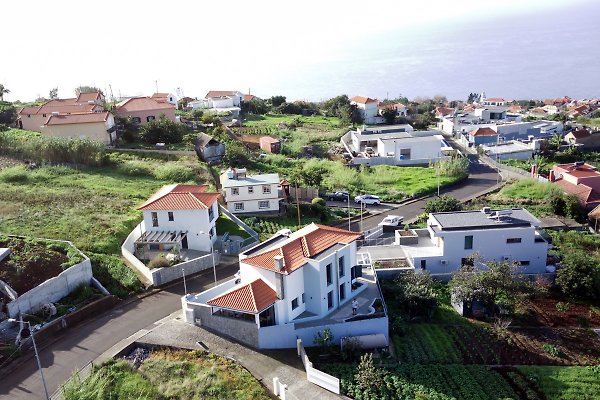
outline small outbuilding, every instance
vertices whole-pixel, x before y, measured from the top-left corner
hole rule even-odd
[[[268,136],[263,136],[262,138],[261,136],[259,143],[262,150],[269,153],[280,153],[281,149],[281,141],[278,139]]]
[[[221,161],[225,153],[225,148],[224,144],[220,142],[213,137],[204,133],[200,133],[197,138],[193,141],[196,153],[200,159],[206,162],[211,163],[217,163]]]

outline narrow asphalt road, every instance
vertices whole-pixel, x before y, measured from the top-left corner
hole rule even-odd
[[[494,186],[498,183],[498,174],[496,170],[485,164],[479,162],[477,155],[468,155],[470,163],[468,179],[461,183],[450,188],[441,190],[440,195],[449,195],[458,199],[463,200],[481,192]],[[431,199],[430,197],[421,200],[389,209],[379,214],[363,218],[362,223],[360,220],[352,223],[350,228],[354,231],[363,231],[375,228],[382,219],[388,215],[403,215],[405,221],[416,217],[422,213],[426,204]],[[380,210],[369,205],[368,210],[378,211]]]
[[[60,387],[71,375],[74,370],[82,367],[122,340],[130,336],[141,329],[154,325],[154,321],[158,321],[181,308],[181,297],[184,293],[183,284],[179,283],[153,295],[118,306],[97,317],[65,331],[60,338],[39,350],[45,379],[50,395]],[[0,381],[0,399],[44,399],[44,392],[40,376],[35,359],[28,352],[26,361]],[[199,292],[214,285],[213,271],[210,269],[186,281],[189,292]],[[217,277],[219,282],[229,279],[239,268],[238,263],[217,267]]]

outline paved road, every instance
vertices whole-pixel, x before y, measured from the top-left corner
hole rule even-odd
[[[94,359],[120,341],[130,336],[141,329],[144,329],[181,308],[181,298],[184,286],[180,283],[153,295],[119,306],[96,318],[66,331],[59,339],[40,350],[44,374],[50,395],[70,376],[73,370],[80,368]],[[0,399],[43,399],[43,388],[35,359],[32,357],[0,382]],[[213,270],[207,270],[186,282],[190,292],[199,292],[214,285]],[[217,276],[219,281],[228,280],[239,268],[238,263],[227,266],[217,266]]]
[[[451,188],[441,190],[440,195],[446,194],[454,197],[463,200],[494,186],[498,183],[498,174],[496,170],[483,163],[480,163],[476,155],[469,154],[468,157],[470,162],[469,175],[467,180]],[[416,217],[422,213],[427,202],[431,198],[427,198],[412,203],[393,208],[377,215],[367,217],[360,221],[354,222],[351,226],[353,231],[363,231],[374,228],[386,215],[403,215],[405,221]],[[371,205],[368,210],[375,210]]]

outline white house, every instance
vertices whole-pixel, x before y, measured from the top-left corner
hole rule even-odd
[[[215,223],[218,217],[218,203],[219,193],[206,192],[208,185],[192,185],[174,184],[163,187],[137,209],[143,211],[143,222],[140,226],[141,231],[135,245],[151,250],[168,250],[175,246],[183,250],[188,249],[208,252],[212,250],[211,244],[217,240]]]
[[[168,103],[177,106],[178,99],[177,96],[171,93],[154,93],[151,97],[151,98],[160,103]]]
[[[212,102],[217,102],[222,99],[227,97],[231,99],[231,106],[227,105],[223,107],[240,107],[244,97],[244,94],[238,91],[217,91],[211,90],[206,94],[205,98],[214,101]],[[221,107],[215,107],[216,108],[223,108]]]
[[[528,160],[532,158],[534,154],[534,151],[540,150],[540,141],[535,139],[528,143],[517,141],[511,141],[494,144],[495,143],[486,144],[482,145],[482,148],[486,155],[487,155],[493,159],[502,160],[514,159],[521,160]]]
[[[272,212],[279,212],[280,201],[284,198],[279,196],[279,174],[246,175],[246,169],[230,169],[221,175],[220,179],[224,195],[228,210],[233,213],[249,213]]]
[[[241,110],[241,106],[244,96],[240,91],[209,91],[204,99],[190,101],[187,105],[193,109],[207,109],[213,112],[218,113],[227,112],[231,113],[232,118],[238,118]]]
[[[360,96],[355,96],[350,99],[350,103],[353,105],[356,105],[360,113],[364,123],[369,125],[382,123],[386,120],[379,115],[379,109],[377,100],[366,97]]]
[[[188,295],[182,299],[186,321],[204,326],[258,348],[295,348],[297,336],[307,343],[311,343],[315,332],[329,326],[337,341],[345,336],[382,333],[388,338],[386,312],[368,314],[354,320],[351,311],[344,314],[342,320],[334,317],[360,293],[372,291],[376,298],[380,296],[375,282],[361,282],[362,266],[357,264],[356,241],[362,234],[313,223],[295,232],[282,232],[240,255],[240,269],[238,278],[196,295]]]
[[[341,143],[352,156],[351,163],[356,164],[377,165],[381,164],[390,165],[420,165],[441,159],[452,149],[444,139],[440,131],[414,131],[411,125],[398,125],[363,128],[359,128],[355,131],[351,131],[342,136]]]
[[[413,235],[407,235],[400,231],[396,231],[396,244],[400,244],[408,262],[413,268],[441,274],[454,272],[476,253],[483,261],[507,261],[519,263],[523,273],[546,273],[546,263],[549,244],[542,236],[539,229],[541,222],[524,208],[501,210],[492,210],[486,207],[481,210],[453,212],[430,213],[427,223],[427,228],[410,231]]]

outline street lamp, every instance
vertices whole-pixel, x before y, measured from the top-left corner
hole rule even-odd
[[[35,341],[34,334],[29,321],[24,321],[20,320],[21,324],[27,324],[28,328],[27,328],[31,338],[34,350],[35,355],[37,362],[44,390],[46,400],[50,399],[42,369],[41,361],[39,355]],[[23,327],[20,332],[21,338],[24,328]]]
[[[211,236],[203,231],[201,231],[198,233],[208,236],[210,244],[212,258],[212,262],[214,277],[215,287],[217,283],[216,267],[214,255],[214,249],[212,240]]]

